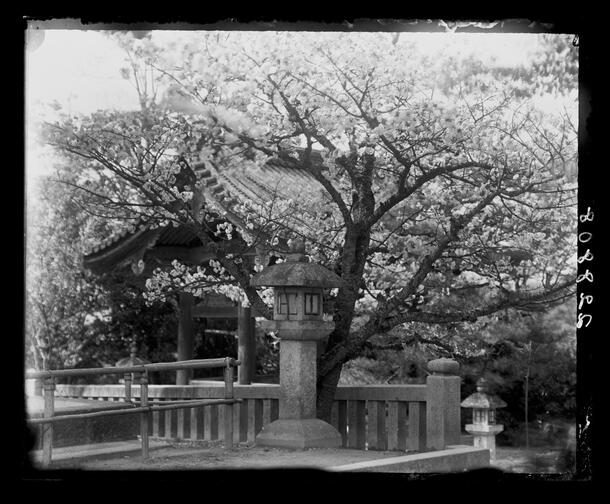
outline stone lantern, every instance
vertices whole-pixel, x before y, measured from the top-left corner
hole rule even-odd
[[[144,359],[137,357],[137,345],[134,339],[130,345],[130,353],[129,357],[123,358],[116,362],[115,367],[128,367],[149,364],[150,362]]]
[[[334,427],[316,417],[316,363],[318,342],[325,339],[334,330],[334,322],[323,320],[323,290],[340,286],[342,282],[340,277],[320,265],[309,263],[305,254],[304,244],[299,241],[294,244],[285,262],[269,266],[252,278],[251,285],[257,287],[274,287],[274,327],[280,340],[280,385],[279,418],[263,428],[256,438],[256,445],[263,446],[297,448],[328,447],[340,447],[342,443],[340,434]]]
[[[116,362],[115,367],[129,367],[147,364],[151,363],[144,359],[137,357],[137,345],[134,339],[130,345],[130,356],[122,359]],[[131,402],[131,386],[134,381],[142,378],[142,373],[128,373],[123,374],[123,382],[125,386],[125,398],[127,402]]]
[[[499,433],[503,431],[503,425],[496,424],[496,409],[505,407],[506,403],[497,397],[487,394],[486,380],[482,378],[477,381],[477,391],[465,399],[460,405],[465,408],[472,408],[473,412],[473,423],[465,426],[466,431],[474,435],[474,446],[480,448],[486,448],[490,450],[490,459],[495,460],[496,450],[495,436]]]

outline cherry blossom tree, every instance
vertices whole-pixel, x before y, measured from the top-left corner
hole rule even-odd
[[[311,259],[339,273],[344,284],[330,295],[335,328],[318,363],[318,415],[327,419],[343,364],[360,354],[369,340],[411,325],[471,322],[506,309],[537,311],[573,295],[575,286],[576,102],[575,49],[549,35],[533,38],[539,50],[531,59],[512,66],[446,51],[428,55],[414,36],[385,33],[211,32],[153,32],[137,39],[124,32],[117,36],[130,54],[131,70],[124,73],[141,84],[145,74],[150,87],[138,112],[100,111],[87,117],[68,117],[44,127],[48,141],[79,167],[80,179],[73,182],[90,212],[114,219],[118,226],[133,226],[142,216],[161,225],[172,223],[190,227],[217,257],[209,266],[190,267],[176,262],[171,271],[160,271],[149,281],[150,295],[161,296],[173,287],[199,294],[211,288],[232,295],[271,319],[268,294],[248,285],[254,269],[243,260],[243,253],[256,247],[279,250],[287,240],[304,239]],[[244,198],[235,204],[231,219],[223,207],[201,197],[205,170],[240,174],[261,170],[269,161],[309,173],[316,182],[315,190],[288,198],[279,194],[265,203]],[[235,236],[243,246],[235,252]]]

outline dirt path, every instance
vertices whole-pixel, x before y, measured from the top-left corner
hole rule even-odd
[[[324,449],[292,450],[256,447],[250,444],[240,444],[227,451],[222,445],[181,443],[151,450],[149,460],[142,460],[139,453],[131,453],[120,456],[100,457],[58,462],[56,468],[75,468],[89,470],[186,470],[243,468],[324,468],[364,461],[397,456],[397,452],[378,452],[343,449]]]

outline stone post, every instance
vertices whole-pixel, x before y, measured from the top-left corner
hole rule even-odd
[[[179,293],[179,323],[178,328],[177,361],[192,360],[194,351],[193,344],[193,327],[192,310],[194,303],[194,297],[190,293]],[[176,371],[176,385],[187,385],[192,377],[193,369],[182,369]]]
[[[427,450],[441,450],[450,445],[459,445],[461,436],[460,431],[460,388],[461,378],[457,375],[459,371],[459,365],[455,360],[443,358],[430,361],[427,368],[433,373],[428,376],[426,381],[427,407],[426,415],[427,421]]]
[[[238,303],[237,312],[238,352],[238,359],[240,362],[238,369],[238,384],[245,385],[251,384],[254,379],[255,374],[256,358],[255,329],[255,322],[252,316],[250,307],[243,307]]]
[[[26,386],[25,390],[27,396],[43,396],[43,379],[26,379]],[[36,371],[34,370],[27,370],[30,371]]]
[[[316,361],[318,340],[326,337],[332,330],[332,324],[315,321],[282,321],[278,323],[280,340],[280,384],[279,419],[264,427],[256,438],[256,445],[265,446],[306,449],[314,447],[325,448],[340,447],[342,442],[339,432],[332,426],[316,417],[316,380],[317,366]]]

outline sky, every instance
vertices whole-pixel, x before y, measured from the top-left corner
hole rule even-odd
[[[26,167],[29,186],[39,175],[49,172],[48,154],[40,151],[35,138],[27,128],[40,113],[37,103],[50,103],[57,100],[69,114],[89,113],[99,109],[110,108],[124,110],[139,108],[136,92],[131,82],[122,78],[119,71],[125,65],[124,52],[101,31],[71,30],[29,30],[30,40],[25,53],[26,63],[25,89],[26,93]],[[511,64],[522,61],[535,40],[535,35],[497,33],[493,34],[405,33],[400,36],[413,36],[425,42],[425,47],[433,52],[449,41],[448,50],[463,53],[476,52],[482,55],[495,55],[499,63]],[[166,41],[185,32],[157,31],[154,36]]]
[[[109,107],[122,109],[137,108],[137,96],[131,84],[120,77],[119,70],[124,64],[124,54],[118,46],[100,31],[58,30],[45,30],[42,43],[28,51],[26,57],[26,87],[29,99],[47,101],[56,100],[75,112],[87,113],[97,109]],[[522,61],[526,50],[532,46],[533,36],[525,34],[461,34],[419,33],[402,36],[415,36],[420,40],[425,40],[425,45],[433,52],[448,40],[460,39],[461,43],[451,44],[452,50],[465,52],[470,51],[497,56],[499,61],[509,64]],[[158,32],[159,40],[169,40],[176,35],[175,31]]]

